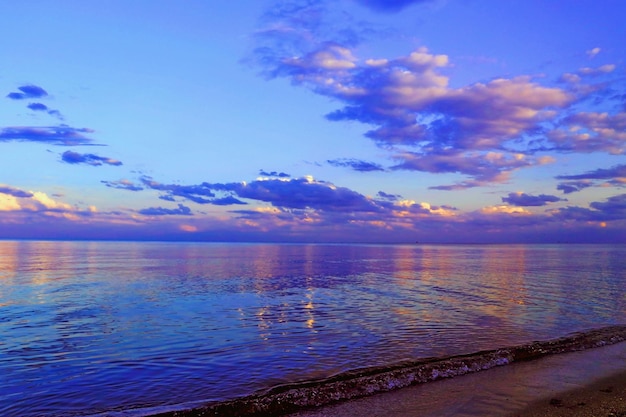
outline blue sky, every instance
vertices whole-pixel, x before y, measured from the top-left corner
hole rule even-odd
[[[88,2],[68,0],[11,2],[2,5],[0,85],[0,238],[208,240],[342,242],[626,242],[626,66],[624,49],[626,6],[622,1],[544,1],[430,0],[254,1],[220,3],[196,0],[182,2],[149,0]]]

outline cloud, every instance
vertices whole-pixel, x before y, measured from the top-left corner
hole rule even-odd
[[[30,103],[26,106],[30,109],[34,111],[48,111],[48,107],[44,104],[40,103]]]
[[[34,103],[29,103],[27,106],[30,110],[37,111],[45,112],[52,116],[53,116],[61,120],[65,120],[62,114],[57,110],[49,109],[45,104],[37,102],[32,102]]]
[[[190,208],[179,203],[177,209],[170,209],[159,207],[155,207],[143,209],[138,211],[142,215],[154,216],[175,215],[182,215],[189,216],[193,215]]]
[[[379,191],[377,194],[378,197],[382,199],[392,201],[396,201],[401,198],[401,195],[394,194],[390,194],[383,191]]]
[[[381,165],[374,163],[351,158],[340,158],[342,159],[328,160],[326,162],[332,166],[339,167],[345,167],[350,168],[356,171],[363,172],[382,171],[386,171]]]
[[[586,51],[586,53],[589,58],[593,58],[601,52],[601,48],[597,47],[591,49]]]
[[[225,197],[212,199],[211,204],[220,206],[235,205],[246,205],[247,203],[240,200],[232,196],[227,196]]]
[[[594,202],[590,203],[589,208],[577,207],[568,207],[560,209],[553,215],[560,219],[572,221],[587,222],[600,222],[623,221],[626,217],[626,194],[622,194],[610,197],[604,202]]]
[[[292,179],[288,181],[272,179],[247,183],[233,183],[224,185],[222,189],[235,193],[238,197],[248,199],[266,202],[278,207],[302,209],[307,208],[346,211],[379,211],[378,206],[362,195],[345,187],[337,187],[329,183],[316,181],[310,178],[304,178]]]
[[[429,153],[404,152],[393,157],[403,162],[391,167],[392,170],[411,170],[435,173],[455,172],[467,175],[474,179],[461,182],[454,185],[447,185],[430,187],[431,189],[448,190],[455,190],[476,187],[495,182],[501,183],[508,180],[510,171],[521,168],[549,163],[551,159],[529,157],[520,153],[494,152],[466,152],[450,149]]]
[[[151,177],[147,177],[143,176],[141,180],[145,187],[155,190],[161,191],[165,193],[165,195],[170,197],[169,201],[174,201],[173,197],[179,197],[184,198],[199,204],[211,204],[212,200],[211,198],[216,196],[212,190],[210,184],[206,183],[195,185],[186,186],[174,184],[162,184],[153,180]]]
[[[376,201],[345,187],[338,187],[330,183],[316,180],[310,177],[300,178],[262,178],[249,182],[223,183],[211,183],[205,182],[195,185],[162,184],[148,177],[143,177],[142,182],[147,188],[164,192],[163,198],[172,201],[176,196],[200,204],[227,205],[235,204],[239,205],[248,204],[241,199],[268,203],[273,206],[291,209],[304,209],[342,211],[359,211],[378,212],[382,209]]]
[[[435,0],[357,0],[357,2],[363,5],[376,11],[387,12],[397,12],[401,10],[410,5],[414,4],[427,3]]]
[[[292,176],[288,174],[283,172],[279,172],[273,171],[269,172],[262,170],[260,170],[258,175],[270,177],[286,178],[290,178]]]
[[[507,197],[502,197],[503,202],[511,205],[520,207],[539,206],[544,206],[550,203],[561,201],[564,201],[561,198],[554,196],[543,194],[536,196],[531,195],[521,192],[514,193],[509,193]]]
[[[7,95],[8,98],[15,100],[29,99],[36,98],[40,98],[48,96],[48,93],[42,88],[38,86],[34,85],[26,85],[18,87],[19,92],[12,92]]]
[[[555,179],[568,180],[598,180],[607,179],[622,178],[626,178],[626,163],[621,165],[617,165],[610,168],[602,168],[587,172],[582,174],[568,175],[564,175],[556,176]]]
[[[614,196],[610,197],[604,202],[592,202],[589,206],[603,213],[607,216],[607,219],[626,219],[626,194],[621,194]]]
[[[5,194],[13,197],[24,198],[28,198],[33,197],[33,193],[29,191],[26,191],[18,189],[5,185],[0,185],[0,194]]]
[[[621,155],[625,153],[624,114],[581,112],[575,107],[586,99],[592,105],[599,105],[599,94],[609,94],[612,81],[591,84],[591,78],[614,73],[617,67],[613,64],[581,68],[577,72],[564,75],[567,85],[552,84],[543,77],[523,75],[497,78],[484,82],[452,86],[449,68],[454,65],[447,55],[434,53],[424,46],[409,53],[395,57],[359,57],[358,37],[346,41],[334,32],[325,32],[320,28],[337,27],[327,23],[332,11],[331,2],[286,2],[269,18],[270,23],[257,39],[263,46],[255,50],[256,62],[268,77],[284,77],[296,85],[332,99],[340,106],[325,116],[329,121],[356,121],[372,126],[365,135],[399,162],[392,168],[437,173],[458,173],[469,178],[452,185],[441,185],[439,189],[455,189],[481,186],[506,181],[514,171],[547,163],[547,159],[532,156],[545,152],[608,152]],[[393,11],[422,1],[397,1],[357,0],[363,5],[379,11]],[[358,160],[328,160],[335,166],[359,168]],[[587,51],[591,58],[601,52],[598,47]],[[263,42],[269,36],[273,42]]]
[[[610,73],[614,71],[617,65],[611,64],[606,64],[601,66],[593,68],[589,67],[584,67],[579,69],[578,74],[585,76],[591,76],[593,77]]]
[[[265,13],[261,19],[262,28],[254,34],[255,46],[251,54],[245,61],[260,68],[262,75],[271,78],[288,75],[289,69],[281,64],[286,60],[309,54],[309,58],[328,67],[338,64],[344,64],[348,62],[341,57],[342,50],[338,49],[326,51],[316,54],[316,50],[319,44],[326,43],[344,46],[355,46],[363,41],[384,30],[365,22],[356,20],[343,8],[332,7],[337,3],[325,0],[284,0],[278,2]],[[296,67],[306,61],[296,61],[292,61]]]
[[[135,184],[129,180],[123,179],[116,181],[106,181],[104,180],[100,182],[104,184],[108,187],[111,188],[126,190],[131,191],[140,191],[144,189],[144,188],[140,186]]]
[[[61,219],[61,218],[74,221],[92,216],[96,211],[94,207],[90,207],[85,210],[76,207],[59,201],[43,192],[37,191],[26,191],[2,184],[0,187],[0,212],[4,212],[0,219],[0,223],[10,223],[14,222],[16,218],[22,216],[22,220],[17,221],[20,225],[30,224],[29,221],[24,221],[24,216],[35,216],[36,218]]]
[[[67,151],[62,154],[62,161],[71,164],[85,164],[93,166],[100,166],[104,164],[116,166],[121,166],[123,162],[106,157],[102,157],[94,154],[82,154],[75,152],[71,151]]]
[[[591,171],[581,174],[556,176],[555,178],[561,180],[567,180],[557,185],[557,189],[562,191],[566,194],[580,191],[583,189],[595,186],[609,186],[622,187],[626,186],[626,165],[617,165],[610,168],[603,168]]]
[[[563,182],[557,185],[557,190],[563,191],[564,194],[569,194],[575,192],[581,191],[583,189],[594,186],[592,182],[588,180],[583,180],[579,181],[573,181]]]
[[[576,100],[576,96],[567,90],[540,85],[530,77],[498,78],[485,83],[478,83],[456,88],[449,87],[449,78],[443,71],[449,64],[449,56],[431,53],[425,46],[395,59],[359,59],[350,47],[334,42],[322,42],[304,54],[287,56],[271,62],[273,75],[290,78],[293,83],[310,89],[316,93],[333,98],[346,105],[325,116],[332,121],[351,120],[375,126],[365,134],[381,147],[390,151],[401,162],[392,168],[439,173],[458,173],[470,176],[473,186],[502,181],[513,170],[541,164],[541,160],[530,157],[519,158],[522,153],[531,154],[537,150],[529,146],[529,139],[542,133],[558,114],[557,110],[566,108]]]
[[[0,129],[0,142],[16,141],[44,143],[55,145],[70,146],[87,145],[91,145],[92,140],[83,134],[89,133],[93,133],[93,130],[86,128],[75,128],[63,124],[58,126],[28,127],[8,127]]]
[[[549,132],[547,136],[554,145],[554,150],[583,153],[600,152],[605,152],[616,155],[622,155],[626,153],[626,111],[614,114],[593,112],[581,112],[565,118],[561,123],[561,128]]]

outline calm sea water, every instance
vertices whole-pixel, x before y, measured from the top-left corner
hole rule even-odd
[[[626,245],[431,245],[314,245],[0,241],[0,416],[76,416],[234,398],[284,383],[317,378],[360,367],[389,364],[403,360],[465,353],[562,336],[575,332],[624,322],[626,315]]]

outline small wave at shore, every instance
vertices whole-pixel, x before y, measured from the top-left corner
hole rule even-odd
[[[454,377],[516,362],[532,360],[554,354],[577,351],[614,344],[626,340],[626,325],[608,327],[576,333],[566,337],[462,355],[402,362],[388,366],[364,368],[346,372],[322,379],[277,386],[265,392],[228,401],[207,403],[196,403],[165,407],[100,414],[100,417],[150,416],[158,417],[235,416],[258,416],[279,415],[303,409],[361,397],[440,379]]]

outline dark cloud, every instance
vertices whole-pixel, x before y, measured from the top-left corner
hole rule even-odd
[[[621,194],[610,197],[604,202],[594,202],[590,203],[590,208],[576,207],[568,207],[561,209],[555,213],[556,217],[564,220],[586,222],[604,222],[626,220],[626,194]]]
[[[29,103],[27,107],[32,110],[35,111],[48,111],[48,107],[44,104],[40,103]]]
[[[177,209],[170,209],[159,207],[155,207],[143,209],[138,211],[140,214],[152,216],[178,215],[192,216],[193,215],[190,208],[179,203]]]
[[[14,188],[13,187],[0,185],[0,193],[3,194],[10,195],[14,197],[23,198],[28,198],[33,197],[33,193]]]
[[[338,167],[345,167],[350,168],[356,171],[363,172],[382,171],[386,170],[380,165],[372,162],[364,161],[356,159],[348,158],[341,158],[343,159],[327,160],[327,163],[333,166]]]
[[[217,198],[211,200],[211,204],[220,206],[233,205],[247,205],[247,203],[240,200],[232,196],[225,196],[227,197]]]
[[[610,168],[601,168],[581,174],[556,176],[555,178],[561,180],[567,180],[557,185],[557,189],[562,191],[566,194],[577,192],[583,189],[596,186],[609,186],[622,187],[626,186],[626,165],[623,164],[614,166]]]
[[[46,143],[49,144],[67,146],[90,145],[93,140],[84,135],[94,131],[87,128],[76,128],[66,125],[60,125],[58,126],[28,127],[8,127],[0,129],[0,142],[16,141]]]
[[[626,164],[622,164],[606,169],[603,168],[592,171],[586,173],[573,175],[564,175],[556,176],[555,179],[566,180],[598,180],[620,178],[626,178]]]
[[[281,178],[289,178],[292,176],[288,174],[287,173],[274,171],[268,172],[263,170],[259,170],[259,175],[264,176],[276,177]]]
[[[60,120],[64,120],[64,118],[62,114],[57,110],[48,110],[48,114],[57,118]]]
[[[445,191],[455,191],[478,187],[485,185],[483,182],[474,180],[470,180],[466,181],[463,181],[453,184],[446,185],[430,186],[429,189]]]
[[[300,178],[287,181],[281,180],[273,180],[255,181],[248,183],[234,183],[222,185],[225,190],[235,193],[237,197],[267,202],[274,206],[301,209],[308,208],[341,211],[378,211],[379,209],[376,204],[362,195],[347,188],[334,186],[328,183],[315,181],[309,178]]]
[[[121,189],[131,191],[140,191],[144,189],[143,187],[139,186],[128,180],[110,181],[106,181],[104,180],[100,182],[104,184],[108,187],[117,189]]]
[[[56,110],[50,109],[44,104],[36,102],[32,102],[34,103],[30,103],[26,106],[31,110],[36,111],[40,111],[48,113],[48,114],[57,118],[60,120],[64,120],[64,118],[60,111]]]
[[[594,186],[592,182],[588,180],[582,180],[578,181],[570,181],[561,183],[557,185],[557,190],[561,191],[565,194],[569,194],[575,192],[581,191],[583,189]]]
[[[605,214],[610,219],[626,219],[626,194],[622,194],[610,197],[609,197],[606,202],[593,202],[589,206]]]
[[[88,153],[86,154],[82,154],[75,152],[71,151],[67,151],[62,154],[62,161],[71,164],[84,164],[94,166],[100,166],[104,164],[116,166],[121,166],[122,162],[111,158],[98,156],[98,155]]]
[[[393,201],[397,201],[400,197],[401,199],[401,195],[393,194],[389,194],[383,191],[379,191],[377,194],[377,196],[385,200]]]
[[[367,7],[377,11],[386,12],[397,12],[401,10],[410,5],[415,4],[432,2],[434,0],[357,0],[357,2]]]
[[[451,149],[447,149],[429,153],[404,152],[395,156],[401,163],[391,167],[392,170],[413,170],[434,173],[456,172],[470,176],[475,179],[454,185],[430,187],[434,189],[447,190],[469,188],[483,185],[490,182],[502,182],[508,178],[506,173],[515,169],[536,165],[538,161],[521,155],[510,155],[505,153],[485,152],[467,152]]]
[[[509,193],[508,197],[502,197],[502,201],[511,205],[523,207],[536,206],[544,206],[550,203],[561,201],[563,201],[561,198],[554,196],[542,194],[537,196],[530,195],[525,193]]]
[[[379,204],[356,192],[344,187],[338,187],[326,182],[316,181],[310,178],[286,179],[263,179],[250,182],[226,183],[204,183],[193,185],[161,184],[148,177],[144,177],[141,182],[148,188],[164,192],[164,196],[183,198],[199,204],[227,205],[232,204],[247,204],[239,199],[245,199],[265,202],[277,207],[283,207],[293,209],[313,209],[343,211],[364,211],[375,212],[380,210]]]
[[[48,96],[48,93],[42,88],[38,86],[34,85],[26,85],[18,87],[19,92],[12,92],[7,95],[8,98],[15,100],[27,99],[36,98],[40,98]]]
[[[151,177],[142,177],[141,180],[144,185],[148,188],[164,192],[164,196],[175,197],[179,197],[184,198],[199,204],[212,204],[212,199],[207,197],[216,197],[215,193],[211,190],[211,185],[207,183],[203,183],[198,185],[192,185],[188,186],[173,184],[162,184],[153,180]]]

